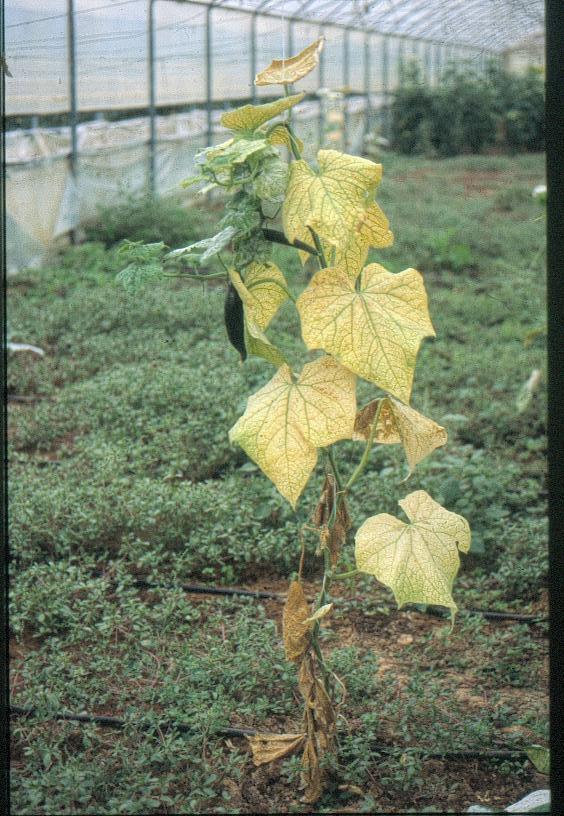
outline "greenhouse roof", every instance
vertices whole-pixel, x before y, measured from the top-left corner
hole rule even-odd
[[[206,0],[210,5],[310,21],[322,24],[336,24],[359,29],[440,41],[447,44],[461,44],[500,52],[544,28],[544,0]]]

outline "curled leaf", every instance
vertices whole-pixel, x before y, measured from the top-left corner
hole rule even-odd
[[[406,405],[391,397],[370,401],[357,415],[353,435],[354,440],[367,440],[379,405],[380,412],[374,440],[381,444],[394,444],[399,443],[403,445],[411,473],[417,464],[435,449],[447,442],[447,433],[444,428]]]
[[[273,60],[268,67],[257,74],[255,80],[255,85],[260,86],[279,84],[290,84],[299,80],[314,70],[318,63],[320,54],[324,43],[324,38],[320,37],[295,56],[282,60]]]
[[[283,611],[283,636],[286,658],[290,661],[294,662],[302,659],[309,645],[310,625],[306,620],[309,614],[309,607],[301,583],[294,580],[290,585],[286,602]]]
[[[237,271],[229,269],[229,275],[232,282],[239,294],[249,317],[255,322],[260,329],[266,329],[279,308],[288,298],[287,284],[283,274],[274,263],[252,263],[246,268],[244,283]]]
[[[320,620],[326,616],[330,613],[333,607],[333,603],[329,603],[322,606],[312,614],[312,615],[305,619],[304,623],[313,623]]]
[[[431,498],[424,490],[417,490],[398,503],[412,522],[408,524],[386,513],[371,517],[362,524],[356,535],[356,563],[359,570],[373,575],[379,581],[392,589],[399,607],[407,603],[435,604],[449,607],[454,614],[457,607],[451,595],[452,585],[460,564],[459,551],[468,552],[471,538],[468,522],[461,516],[445,509]]]
[[[237,132],[252,132],[261,125],[278,115],[291,108],[303,100],[305,93],[299,93],[260,105],[247,105],[237,108],[222,115],[220,121],[223,126]]]
[[[268,142],[273,145],[278,145],[286,147],[290,152],[292,149],[292,140],[287,127],[284,123],[280,123],[273,127],[267,137]],[[303,142],[298,137],[294,136],[293,138],[300,153],[303,152],[304,146]]]
[[[362,270],[359,289],[346,271],[338,268],[323,269],[316,274],[297,300],[297,308],[300,314],[303,339],[309,349],[322,348],[341,362],[346,367],[407,403],[411,392],[416,356],[422,339],[427,336],[436,336],[428,314],[427,299],[422,277],[416,269],[408,269],[394,275],[378,264],[371,264]]]
[[[306,739],[306,733],[298,734],[269,734],[252,736],[248,736],[247,739],[250,745],[253,757],[253,763],[257,766],[275,761],[302,749]]]

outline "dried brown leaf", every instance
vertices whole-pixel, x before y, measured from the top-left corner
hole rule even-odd
[[[257,74],[255,80],[255,85],[260,86],[278,84],[282,84],[286,85],[297,81],[305,76],[313,70],[317,65],[319,61],[319,55],[323,47],[324,38],[322,37],[315,41],[295,56],[282,60],[273,60],[267,68]]]
[[[310,613],[309,607],[301,583],[293,580],[290,585],[286,602],[283,611],[283,636],[286,658],[290,661],[298,661],[303,657],[309,645],[310,625],[305,622]]]
[[[303,747],[306,737],[305,733],[297,734],[270,734],[251,736],[247,737],[252,751],[254,764],[257,766],[275,761],[299,750]]]

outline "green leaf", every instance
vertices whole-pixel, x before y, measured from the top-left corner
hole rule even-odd
[[[287,163],[278,157],[274,157],[262,164],[261,171],[255,180],[253,186],[254,192],[261,200],[279,203],[283,202],[288,182],[289,173]]]
[[[526,752],[530,760],[537,770],[540,773],[548,775],[550,772],[550,750],[543,746],[537,745],[533,745],[526,748]]]
[[[125,262],[129,261],[128,265],[117,274],[116,279],[131,293],[135,293],[149,282],[159,277],[162,273],[162,254],[166,244],[162,242],[145,244],[141,241],[133,242],[125,239],[118,249],[118,255]]]

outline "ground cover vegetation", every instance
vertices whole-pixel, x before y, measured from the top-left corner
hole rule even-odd
[[[542,73],[532,66],[525,75],[510,74],[502,67],[493,63],[487,66],[484,74],[477,74],[471,63],[465,65],[451,64],[446,67],[439,85],[431,87],[423,84],[418,64],[408,63],[405,67],[403,84],[396,93],[391,109],[391,137],[394,148],[405,154],[424,154],[430,156],[453,156],[465,153],[479,153],[489,148],[504,152],[537,151],[544,149],[544,81]]]
[[[254,768],[245,740],[213,737],[218,726],[250,726],[264,732],[299,733],[299,687],[293,666],[285,660],[281,629],[282,602],[230,598],[219,601],[185,593],[177,585],[196,580],[274,590],[283,595],[300,554],[298,529],[308,523],[325,478],[321,467],[315,471],[295,512],[237,447],[230,444],[226,432],[244,412],[248,395],[265,385],[273,374],[268,362],[251,357],[240,367],[237,352],[227,344],[222,319],[224,283],[215,277],[204,285],[188,280],[154,281],[138,296],[115,286],[115,274],[124,267],[115,232],[119,209],[90,228],[88,243],[70,250],[48,270],[31,271],[14,280],[9,293],[12,337],[44,348],[44,358],[20,352],[11,359],[11,480],[13,703],[37,708],[37,716],[14,723],[14,795],[15,813],[310,811],[296,789],[302,768],[299,755]],[[425,276],[436,339],[421,347],[412,404],[449,430],[449,443],[420,464],[405,488],[406,462],[397,446],[376,446],[348,498],[351,517],[365,518],[369,507],[396,515],[398,495],[423,488],[449,510],[468,518],[474,536],[457,584],[457,605],[544,614],[545,608],[544,398],[541,387],[518,406],[517,399],[531,370],[543,368],[544,281],[541,252],[544,226],[528,190],[542,179],[542,157],[471,157],[435,162],[389,155],[378,199],[392,224],[402,224],[393,246],[378,250],[377,259],[396,273],[414,256]],[[390,591],[363,578],[334,584],[341,599],[318,634],[330,670],[347,680],[347,700],[338,726],[339,742],[317,810],[460,810],[476,801],[501,806],[545,782],[525,759],[444,758],[441,751],[520,747],[546,741],[545,646],[543,626],[460,615],[452,634],[448,622],[418,609],[398,613]],[[150,235],[151,205],[137,207],[138,226],[128,239],[176,245],[185,218],[186,243],[212,234],[223,213],[212,203],[203,214],[177,209]],[[304,365],[313,359],[300,342],[300,323],[290,302],[275,316],[269,338]],[[127,721],[122,731],[47,719],[57,710],[117,714]],[[272,257],[295,297],[304,286],[304,273],[295,249],[275,245]],[[313,600],[321,574],[315,557],[316,535],[309,533],[303,570],[303,592]],[[157,719],[190,722],[193,733],[164,732]],[[339,457],[354,468],[359,442],[341,442]],[[348,541],[342,551],[344,565],[354,567],[354,546]],[[167,587],[141,590],[133,579],[141,577]],[[360,387],[360,406],[372,397],[369,387]],[[209,273],[223,271],[212,258]]]

